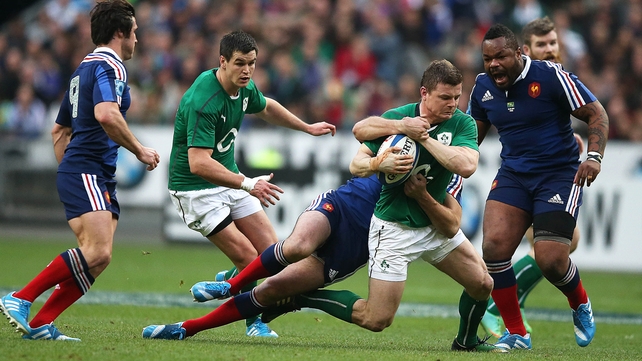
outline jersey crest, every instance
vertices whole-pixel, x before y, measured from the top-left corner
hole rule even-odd
[[[532,82],[529,86],[528,89],[528,93],[532,98],[536,98],[540,95],[541,91],[541,87],[540,83],[536,82]]]
[[[451,144],[452,140],[452,133],[450,132],[445,132],[437,134],[437,140],[441,143],[447,146],[448,146]]]

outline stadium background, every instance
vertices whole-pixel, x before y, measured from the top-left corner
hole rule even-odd
[[[280,203],[267,210],[281,239],[287,235],[299,213],[314,195],[340,184],[348,177],[347,166],[358,145],[349,131],[356,120],[417,99],[418,82],[425,66],[433,59],[448,58],[465,73],[464,92],[460,106],[464,110],[475,75],[481,71],[480,38],[493,22],[504,22],[518,33],[522,25],[536,17],[548,15],[557,23],[566,68],[577,74],[605,105],[612,125],[601,178],[587,191],[579,222],[585,239],[573,258],[582,268],[642,271],[642,263],[634,257],[641,252],[642,221],[640,217],[642,161],[642,3],[635,0],[506,1],[492,0],[358,0],[344,1],[310,0],[239,1],[209,0],[136,0],[139,43],[134,58],[127,62],[134,101],[126,118],[143,143],[158,148],[163,158],[163,167],[147,174],[126,150],[119,161],[119,199],[124,207],[117,237],[159,242],[165,240],[201,240],[174,216],[165,189],[173,116],[181,95],[200,72],[218,65],[218,42],[222,34],[239,27],[253,34],[259,43],[259,62],[253,79],[267,96],[273,97],[308,122],[326,120],[338,126],[339,136],[310,139],[304,135],[272,127],[248,115],[237,144],[240,169],[250,176],[274,171],[276,183],[287,191]],[[0,233],[57,233],[70,235],[55,189],[55,162],[48,135],[69,76],[84,55],[94,49],[90,39],[88,14],[92,0],[52,0],[2,5],[0,31]],[[484,197],[499,162],[496,138],[484,142],[479,171],[465,183],[464,229],[476,246],[480,244],[479,223]],[[575,123],[577,132],[586,137],[586,125]]]

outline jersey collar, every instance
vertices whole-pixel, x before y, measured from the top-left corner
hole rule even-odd
[[[108,53],[114,57],[122,63],[123,62],[122,60],[114,50],[108,47],[96,47],[98,48],[94,49],[93,53],[99,52]]]
[[[529,70],[532,62],[531,58],[525,55],[521,55],[522,58],[524,62],[524,66],[523,70],[519,76],[516,79],[513,84],[514,85],[515,84],[526,77]]]

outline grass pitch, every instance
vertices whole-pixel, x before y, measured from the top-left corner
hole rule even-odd
[[[191,303],[189,288],[195,282],[213,278],[217,271],[230,267],[230,262],[211,245],[192,245],[134,244],[116,241],[112,263],[98,279],[89,293],[59,317],[56,324],[63,333],[84,340],[79,343],[22,340],[4,319],[0,320],[0,360],[294,360],[494,360],[498,358],[514,360],[642,360],[642,274],[604,273],[581,271],[583,282],[590,295],[597,322],[597,334],[592,344],[583,349],[575,344],[571,318],[565,298],[547,282],[542,282],[530,295],[527,306],[527,315],[533,330],[533,351],[514,351],[510,354],[464,354],[448,351],[458,327],[456,313],[461,287],[429,265],[419,262],[412,264],[400,312],[392,326],[381,333],[373,333],[318,312],[299,312],[279,318],[270,325],[281,336],[277,339],[258,339],[245,336],[243,322],[205,331],[184,341],[142,340],[141,331],[145,325],[171,323],[202,316],[217,305],[199,305]],[[21,287],[29,281],[59,253],[76,245],[74,240],[60,241],[0,237],[0,288],[4,293]],[[338,289],[350,289],[363,296],[367,296],[367,278],[364,269],[351,278],[332,287]],[[32,309],[32,315],[41,307],[43,298],[36,301]]]

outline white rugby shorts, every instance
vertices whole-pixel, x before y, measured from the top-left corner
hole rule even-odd
[[[401,224],[382,220],[373,215],[370,225],[369,240],[369,277],[380,280],[389,281],[405,281],[407,277],[407,268],[409,263],[420,258],[432,264],[437,264],[467,239],[461,230],[450,240],[431,226],[420,228],[411,228]]]
[[[260,211],[263,210],[259,200],[243,190],[224,187],[218,187],[216,188],[192,191],[179,191],[169,190],[170,197],[178,213],[189,228],[198,232],[205,236],[209,235],[229,214],[235,220],[243,218]]]

